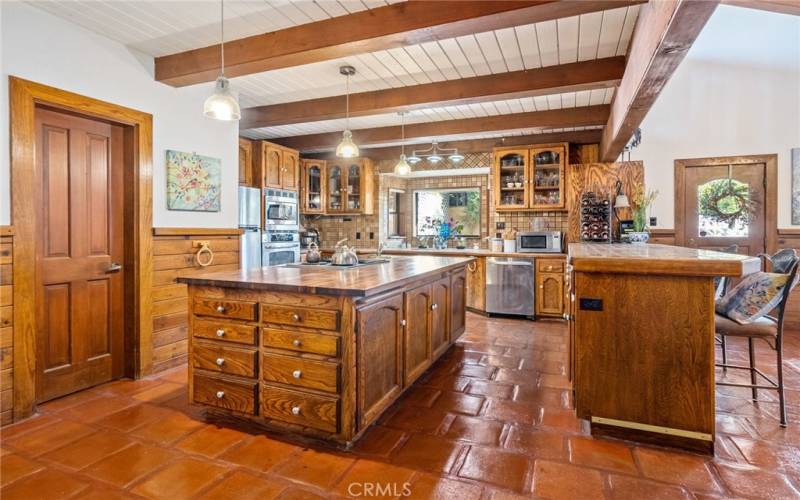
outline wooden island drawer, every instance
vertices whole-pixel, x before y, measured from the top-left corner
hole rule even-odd
[[[339,312],[330,310],[314,309],[290,306],[270,305],[262,305],[262,320],[267,323],[283,324],[311,328],[315,328],[329,330],[338,330],[339,324]]]
[[[542,272],[547,272],[560,273],[564,271],[565,260],[561,259],[537,259],[537,271]]]
[[[209,375],[195,373],[193,377],[193,392],[192,397],[194,402],[218,407],[249,414],[255,414],[257,407],[256,403],[258,386],[257,382],[237,381]]]
[[[262,342],[265,347],[290,350],[300,352],[304,352],[334,357],[338,355],[339,342],[339,338],[335,336],[316,333],[304,332],[296,332],[267,328],[262,328]]]
[[[228,374],[254,378],[257,377],[257,351],[253,349],[236,348],[218,344],[194,343],[192,347],[192,366],[196,368]]]
[[[300,425],[328,432],[335,433],[339,431],[338,421],[339,405],[337,398],[332,398],[265,385],[262,387],[261,412],[263,417]]]
[[[339,368],[337,364],[321,361],[310,360],[302,358],[265,353],[262,359],[262,370],[263,380],[296,386],[309,388],[337,394],[339,385]]]
[[[193,304],[193,311],[196,315],[217,317],[235,319],[250,321],[255,321],[257,316],[257,304],[254,302],[244,301],[222,300],[207,298],[195,298]]]
[[[207,320],[195,319],[193,326],[193,336],[199,338],[213,339],[227,342],[254,345],[256,342],[256,335],[257,327],[255,326]]]

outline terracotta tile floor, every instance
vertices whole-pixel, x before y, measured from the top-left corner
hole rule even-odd
[[[216,426],[203,420],[203,410],[187,405],[184,366],[145,380],[116,382],[42,405],[39,416],[0,430],[0,495],[3,499],[132,498],[304,499],[409,495],[414,498],[502,500],[535,496],[546,498],[783,498],[800,497],[800,334],[790,334],[786,349],[787,386],[791,424],[784,430],[777,425],[775,395],[761,391],[765,402],[753,404],[746,389],[719,388],[717,454],[715,458],[610,440],[595,440],[586,433],[586,424],[573,417],[566,368],[566,327],[559,322],[489,319],[469,314],[467,331],[454,349],[438,362],[408,394],[388,411],[350,453],[319,447],[312,449],[292,442]],[[764,344],[759,345],[758,364],[774,374],[774,359]],[[746,359],[745,343],[730,342],[730,358],[741,363]]]

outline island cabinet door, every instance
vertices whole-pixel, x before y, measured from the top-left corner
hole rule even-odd
[[[404,387],[410,386],[431,364],[431,326],[432,286],[428,284],[413,289],[405,293],[405,317],[406,323],[404,335]]]
[[[463,269],[453,273],[450,278],[451,282],[450,289],[450,326],[449,328],[450,336],[449,340],[451,344],[462,334],[465,329],[465,313],[466,291],[466,273]]]
[[[399,292],[387,297],[370,302],[357,310],[357,345],[358,359],[357,364],[358,382],[357,406],[359,429],[367,427],[388,407],[401,392],[403,377],[402,339],[403,325],[403,293]]]
[[[448,348],[450,340],[450,276],[448,275],[432,284],[431,324],[431,341],[432,359],[436,359]]]

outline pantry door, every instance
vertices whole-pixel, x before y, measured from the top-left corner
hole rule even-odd
[[[123,169],[123,131],[121,127],[97,120],[38,107],[35,115],[37,189],[35,193],[39,225],[36,245],[38,294],[36,402],[42,402],[121,377],[123,373],[124,341],[124,296]]]

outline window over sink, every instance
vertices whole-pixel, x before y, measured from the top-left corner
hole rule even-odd
[[[452,218],[457,223],[464,226],[460,236],[469,237],[480,237],[481,205],[480,188],[458,188],[456,189],[437,189],[417,190],[413,192],[413,206],[414,236],[435,236],[435,231],[427,217],[448,221]]]

